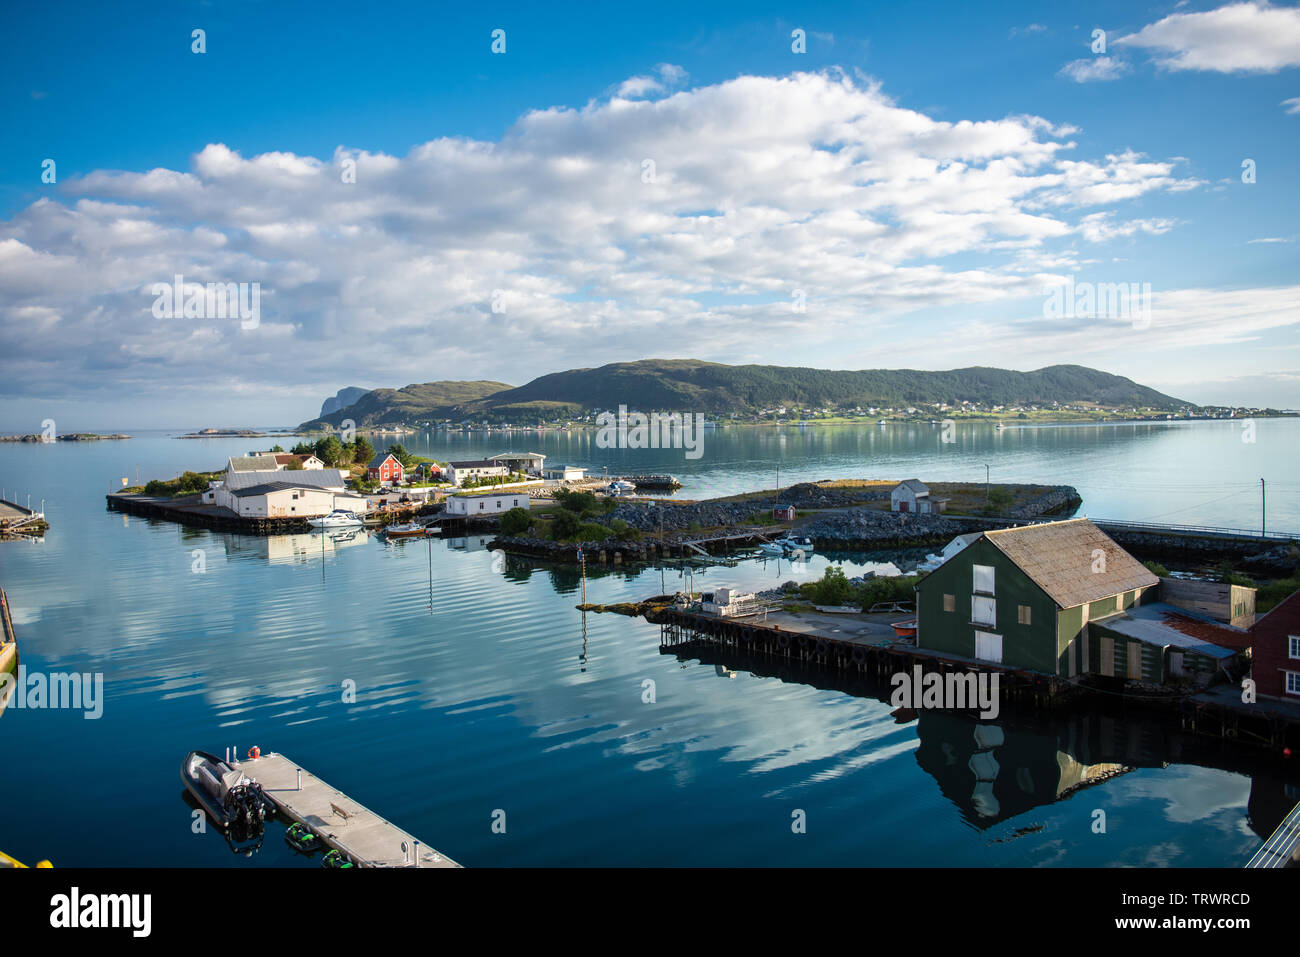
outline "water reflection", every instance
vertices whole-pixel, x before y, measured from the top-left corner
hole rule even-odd
[[[985,832],[1031,811],[1067,801],[1084,792],[1142,769],[1175,769],[1179,766],[1227,772],[1249,781],[1246,818],[1250,830],[1261,841],[1269,837],[1300,798],[1300,778],[1258,752],[1184,732],[1177,720],[1156,715],[1087,710],[1047,713],[1016,710],[1005,706],[997,721],[982,721],[973,715],[943,711],[921,711],[913,721],[902,715],[898,721],[915,726],[915,760],[968,825]],[[662,652],[729,678],[741,674],[777,678],[786,683],[842,692],[890,707],[890,685],[873,677],[811,670],[774,659],[738,654],[711,648],[696,647]],[[1176,799],[1168,799],[1167,820],[1178,825],[1212,816],[1234,799],[1221,787],[1207,787],[1195,809],[1186,805],[1193,797],[1185,791]],[[1144,785],[1136,786],[1127,800],[1157,796]],[[1118,802],[1113,789],[1096,801],[1113,808]],[[1017,833],[1029,833],[1041,829],[1033,825]],[[868,724],[863,727],[864,741],[870,734]]]

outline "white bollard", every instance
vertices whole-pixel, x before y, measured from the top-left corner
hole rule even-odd
[[[418,840],[413,840],[412,843],[414,862],[414,866],[418,869],[420,867],[419,854],[418,852],[419,844]]]
[[[301,781],[302,769],[298,768],[297,771],[297,790],[300,791],[302,790],[301,785]]]

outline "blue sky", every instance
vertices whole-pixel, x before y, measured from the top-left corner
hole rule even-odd
[[[1093,4],[1085,14],[1029,4],[657,4],[652,7],[505,5],[465,12],[424,4],[45,4],[13,8],[0,46],[5,122],[0,132],[0,429],[34,431],[50,416],[64,429],[295,422],[314,414],[322,397],[345,385],[388,386],[445,378],[493,378],[517,384],[558,369],[661,355],[844,368],[1087,365],[1119,373],[1194,401],[1300,405],[1296,251],[1300,188],[1300,11],[1277,3]],[[151,288],[180,272],[191,282],[261,283],[259,323],[155,316]],[[1150,284],[1148,315],[1045,317],[1045,289],[1064,282]],[[205,30],[206,53],[191,52],[193,29]],[[355,159],[356,183],[341,183],[339,168]],[[57,183],[41,182],[44,160],[55,160]],[[492,30],[505,30],[505,53],[492,53]],[[806,53],[792,51],[793,30],[805,31]],[[1255,182],[1241,182],[1245,159],[1254,160]]]

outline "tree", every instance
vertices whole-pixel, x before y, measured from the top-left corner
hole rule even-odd
[[[355,438],[353,461],[359,464],[368,464],[373,458],[375,454],[375,450],[371,444],[364,436],[359,435]]]
[[[318,440],[314,447],[314,453],[326,466],[335,467],[343,460],[343,445],[337,437],[331,435]]]
[[[399,443],[394,443],[387,449],[388,453],[393,455],[402,465],[404,469],[409,468],[414,462],[414,457]]]
[[[278,444],[274,445],[270,451],[274,453],[283,453],[284,451],[283,447]]]

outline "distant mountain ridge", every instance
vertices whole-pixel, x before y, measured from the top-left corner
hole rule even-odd
[[[350,417],[359,425],[392,424],[422,420],[480,418],[505,421],[571,415],[625,405],[631,410],[750,414],[773,408],[898,408],[970,402],[982,405],[1038,405],[1091,403],[1106,408],[1138,408],[1165,411],[1198,407],[1122,377],[1077,365],[1057,365],[1029,372],[980,367],[941,371],[907,370],[833,370],[763,365],[736,366],[687,359],[669,360],[652,359],[546,374],[518,388],[490,382],[439,382],[369,392],[354,404],[302,426],[308,428]]]
[[[320,414],[321,418],[355,403],[371,390],[358,387],[346,387],[341,389],[333,396],[326,399],[322,405]]]

